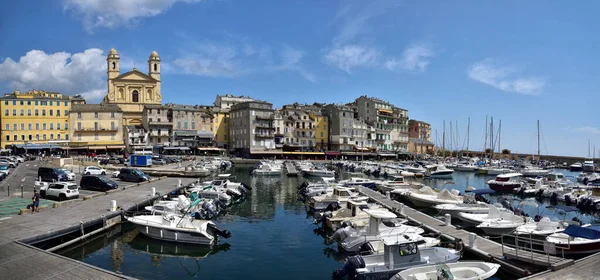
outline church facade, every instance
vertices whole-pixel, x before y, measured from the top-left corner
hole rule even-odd
[[[158,105],[162,104],[160,65],[161,60],[156,51],[151,52],[148,62],[148,73],[140,72],[135,66],[130,72],[120,73],[120,57],[114,48],[109,51],[107,58],[107,94],[102,101],[102,104],[113,104],[119,106],[123,112],[123,126],[142,126],[142,113],[145,105]]]

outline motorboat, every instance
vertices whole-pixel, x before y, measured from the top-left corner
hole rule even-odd
[[[373,241],[378,241],[383,236],[392,236],[407,234],[414,234],[419,235],[425,233],[422,228],[410,226],[404,224],[400,224],[393,227],[389,227],[382,223],[382,220],[387,219],[393,219],[397,217],[395,214],[385,209],[367,209],[363,210],[369,217],[369,222],[367,228],[363,231],[356,230],[345,233],[346,237],[342,239],[343,235],[337,236],[335,232],[332,236],[332,240],[335,239],[339,240],[339,247],[346,252],[359,252],[365,243]],[[419,243],[423,243],[421,237],[419,237]]]
[[[569,166],[569,171],[574,172],[579,172],[583,171],[583,164],[579,162],[577,162],[570,165]],[[592,171],[593,173],[593,170]]]
[[[417,191],[413,192],[409,192],[406,196],[409,201],[416,207],[423,208],[431,207],[440,204],[463,204],[463,197],[458,195],[458,191],[454,190],[450,191],[444,188],[441,192],[436,192],[429,187],[425,186]]]
[[[439,164],[437,165],[431,165],[427,166],[427,171],[425,175],[432,178],[441,178],[439,179],[448,178],[452,178],[452,175],[454,171],[451,169],[446,168],[444,165]]]
[[[474,213],[458,212],[457,217],[465,223],[474,226],[478,225],[489,219],[502,219],[503,215],[514,215],[509,210],[504,208],[499,205],[488,205],[488,213]]]
[[[334,211],[330,211],[323,213],[323,217],[325,221],[325,225],[327,229],[333,230],[338,228],[342,222],[363,219],[368,219],[369,215],[361,209],[367,209],[368,207],[367,201],[363,200],[348,200],[345,207]]]
[[[183,195],[179,195],[176,200],[164,200],[156,201],[153,205],[145,206],[145,210],[150,212],[154,214],[173,213],[180,213],[183,211],[187,210],[191,203],[187,197]]]
[[[412,165],[406,166],[406,171],[410,172],[414,174],[418,174],[419,173],[423,174],[426,173],[427,169],[423,168],[421,165],[416,164]]]
[[[594,172],[594,164],[593,160],[585,160],[582,166],[582,171],[585,172]]]
[[[478,170],[479,168],[478,166],[471,163],[467,164],[461,164],[457,165],[457,167],[453,170],[464,172],[474,172]]]
[[[220,190],[216,187],[209,185],[207,186],[195,186],[188,189],[191,194],[189,195],[194,195],[199,198],[204,198],[213,200],[218,201],[226,206],[232,205],[232,197],[225,192]]]
[[[443,279],[464,280],[480,280],[489,278],[495,275],[500,268],[500,264],[485,262],[472,261],[474,262],[460,262],[437,265],[422,266],[406,269],[393,276],[390,280],[439,280]]]
[[[364,200],[368,200],[368,197],[364,196],[361,196],[351,188],[346,187],[336,186],[331,194],[328,194],[316,196],[313,197],[308,200],[308,204],[311,209],[319,211],[327,209],[329,207],[335,209],[339,208],[339,205],[344,204],[349,200],[355,198],[364,198]]]
[[[303,170],[304,173],[309,176],[322,177],[334,177],[335,175],[335,171],[319,168],[311,168]]]
[[[492,176],[503,174],[510,173],[512,170],[508,168],[498,167],[484,167],[486,168],[481,168],[485,170],[485,174]]]
[[[526,222],[524,217],[519,216],[512,214],[505,215],[499,219],[489,219],[484,221],[476,227],[482,230],[486,234],[492,236],[499,236],[509,234],[514,231],[518,227],[524,225]]]
[[[559,233],[552,234],[546,237],[546,241],[555,245],[555,253],[558,255],[587,255],[600,252],[600,226],[586,226],[569,225],[566,229]]]
[[[545,239],[546,236],[556,233],[561,232],[570,224],[563,221],[553,221],[546,217],[542,217],[539,222],[533,223],[527,223],[523,225],[516,228],[513,233],[516,235],[522,235],[526,237],[530,237],[536,239]]]
[[[434,208],[439,211],[441,215],[449,214],[453,217],[458,217],[459,212],[465,213],[484,214],[489,212],[490,207],[487,203],[476,200],[475,196],[486,194],[494,194],[495,191],[488,189],[483,189],[481,190],[474,190],[467,193],[463,196],[463,203],[447,203],[435,205]]]
[[[346,180],[339,181],[339,184],[341,184],[345,187],[352,187],[361,186],[366,187],[372,189],[376,187],[376,182],[370,179],[357,177],[352,177]]]
[[[322,182],[313,183],[305,182],[299,187],[299,193],[303,195],[306,198],[315,197],[313,196],[328,194],[333,192],[333,188],[338,185],[335,181],[335,178],[325,177],[321,177]]]
[[[276,165],[271,163],[264,162],[260,164],[260,166],[252,171],[252,175],[261,176],[278,176],[282,174],[282,170],[280,165]]]
[[[202,201],[198,199],[191,203],[186,213],[182,214],[166,213],[162,215],[142,215],[126,217],[128,221],[135,225],[138,230],[143,234],[149,237],[156,239],[176,242],[189,243],[203,245],[212,245],[217,241],[218,237],[228,238],[232,235],[228,231],[219,229],[212,221],[196,219],[193,215],[188,215],[190,209]]]
[[[487,182],[490,188],[498,192],[513,192],[517,188],[521,187],[525,184],[522,180],[522,173],[507,173],[505,174],[501,174],[496,176],[496,178]]]
[[[405,181],[404,177],[402,176],[393,176],[390,180],[384,181],[378,184],[379,190],[385,193],[385,192],[389,191],[393,191],[397,189],[408,189],[412,188],[411,184]]]
[[[537,167],[527,167],[523,169],[522,169],[520,173],[524,176],[527,177],[531,177],[544,176],[548,174],[549,172],[549,170],[542,169]]]
[[[414,234],[402,234],[404,235],[385,236],[380,238],[384,246],[384,254],[376,254],[364,256],[352,256],[347,258],[344,267],[335,271],[332,276],[332,279],[344,279],[347,277],[351,279],[389,279],[399,272],[403,270],[417,266],[432,265],[437,265],[447,263],[452,263],[458,261],[460,257],[455,250],[438,247],[419,249],[417,244],[419,237]]]

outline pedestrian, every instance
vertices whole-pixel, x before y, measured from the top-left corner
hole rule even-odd
[[[40,198],[38,192],[37,194],[37,190],[34,189],[34,194],[32,198],[32,214],[35,210],[35,212],[39,212],[39,206]]]

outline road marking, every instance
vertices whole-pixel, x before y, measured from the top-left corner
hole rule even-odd
[[[11,219],[13,218],[9,216],[10,217],[4,217],[0,218],[0,222],[2,220],[6,220]]]

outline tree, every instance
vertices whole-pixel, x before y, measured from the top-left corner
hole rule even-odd
[[[503,149],[502,152],[502,154],[511,154],[511,151],[508,149]]]

